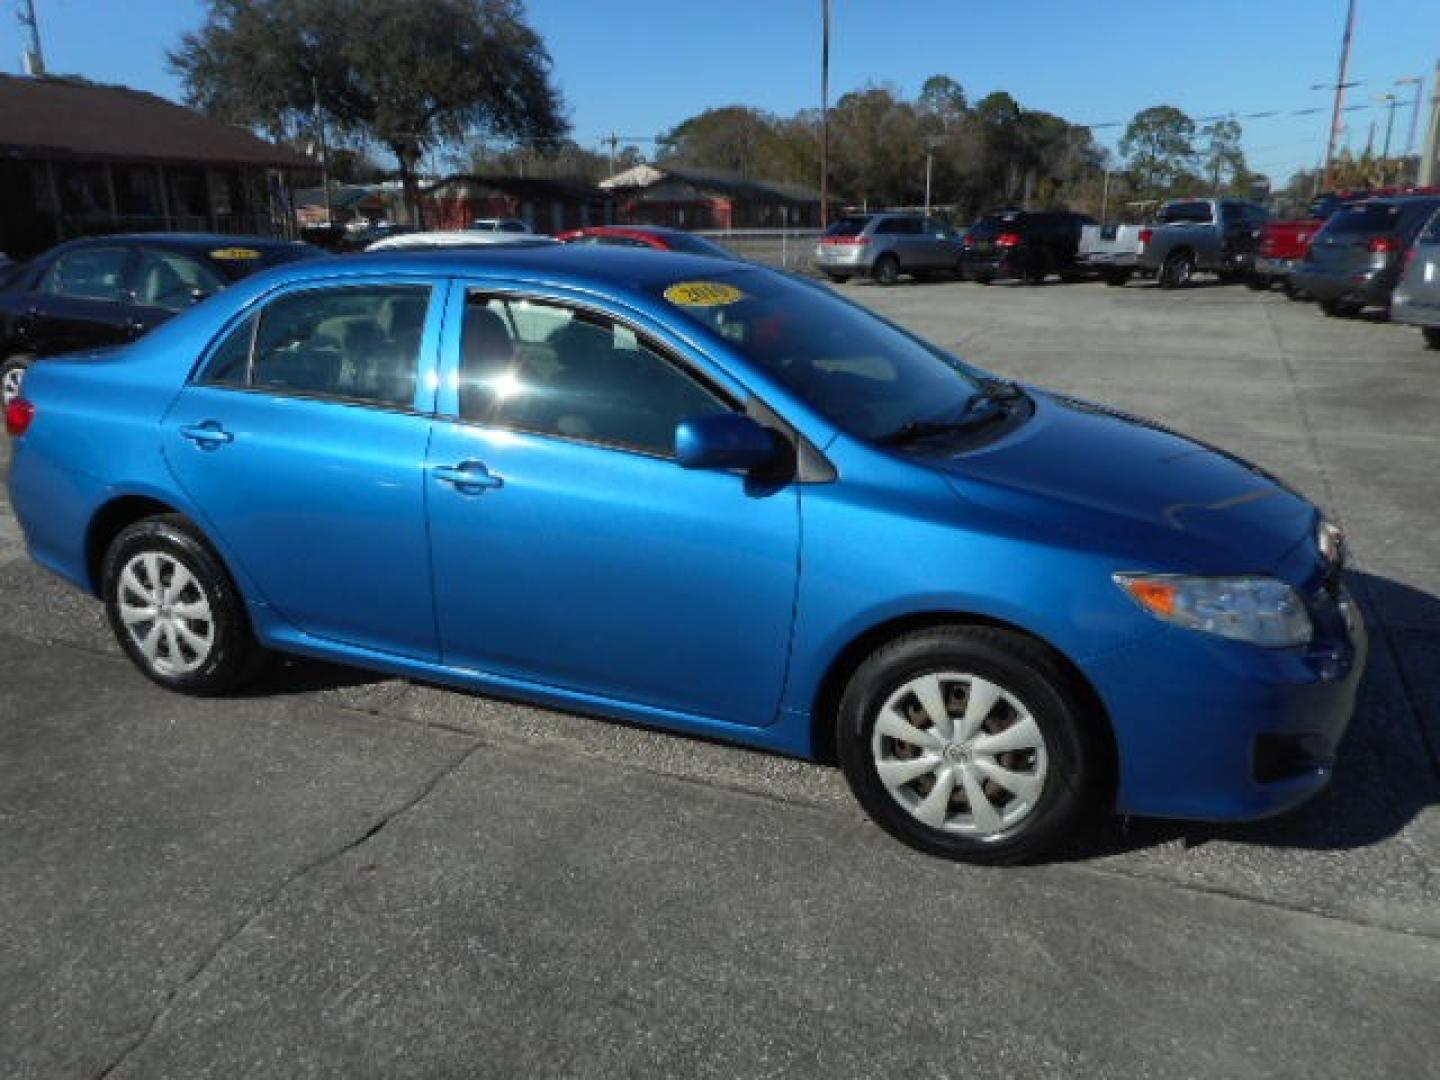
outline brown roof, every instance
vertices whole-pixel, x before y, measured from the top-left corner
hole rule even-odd
[[[245,129],[212,119],[150,93],[117,86],[102,86],[61,78],[0,75],[0,152],[116,160],[303,168],[315,166],[301,154],[262,140]]]

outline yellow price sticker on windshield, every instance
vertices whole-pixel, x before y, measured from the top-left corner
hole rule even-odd
[[[252,260],[261,258],[261,252],[251,248],[232,247],[213,250],[209,254],[211,258],[219,260]]]
[[[682,282],[671,286],[664,291],[664,298],[679,306],[711,307],[730,305],[744,299],[745,295],[741,290],[725,284],[710,282]]]

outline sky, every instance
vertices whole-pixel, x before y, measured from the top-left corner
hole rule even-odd
[[[1296,168],[1313,166],[1324,154],[1331,96],[1310,86],[1335,83],[1346,0],[832,0],[831,99],[870,83],[889,83],[912,98],[931,74],[946,74],[961,84],[972,102],[995,90],[1006,90],[1024,105],[1097,126],[1096,139],[1113,147],[1129,117],[1146,106],[1170,103],[1194,117],[1317,108],[1315,115],[1242,120],[1249,164],[1281,184]],[[820,0],[734,0],[697,6],[668,0],[528,0],[528,18],[548,44],[577,142],[597,150],[608,134],[651,138],[709,107],[743,103],[783,115],[819,104]],[[179,100],[183,88],[165,67],[165,54],[185,31],[201,26],[208,5],[198,0],[35,0],[48,70],[133,86]],[[1349,79],[1365,83],[1348,90],[1347,104],[1371,107],[1346,114],[1347,141],[1357,151],[1364,147],[1373,120],[1377,152],[1387,123],[1381,95],[1392,91],[1404,101],[1393,117],[1392,152],[1403,149],[1409,133],[1414,86],[1394,87],[1401,77],[1424,76],[1424,99],[1432,95],[1440,49],[1440,0],[1360,0]],[[20,73],[23,47],[12,0],[0,5],[0,71]]]

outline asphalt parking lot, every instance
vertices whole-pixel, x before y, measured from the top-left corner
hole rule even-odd
[[[1116,404],[1238,452],[1288,479],[1346,526],[1376,648],[1331,790],[1295,814],[1244,828],[1114,820],[1049,866],[997,871],[954,866],[910,853],[869,825],[834,771],[800,762],[308,663],[291,664],[241,699],[189,701],[152,687],[117,654],[97,603],[62,586],[25,560],[8,506],[0,505],[0,981],[0,1077],[531,1076],[1035,1076],[1440,1076],[1440,598],[1440,480],[1440,357],[1403,326],[1322,318],[1312,307],[1234,287],[982,286],[945,283],[842,290],[993,371]]]

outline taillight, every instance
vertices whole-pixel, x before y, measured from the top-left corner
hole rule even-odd
[[[35,406],[25,398],[17,396],[10,401],[6,408],[5,424],[8,435],[17,438],[23,436],[28,430],[34,418],[36,411]]]
[[[1145,228],[1139,231],[1138,238],[1139,244],[1143,247],[1151,242],[1153,235],[1153,229]]]
[[[1022,238],[1019,234],[1011,232],[1007,232],[999,235],[995,242],[997,247],[1004,248],[1011,248],[1019,246],[1022,242]]]
[[[1398,239],[1391,235],[1381,235],[1370,238],[1366,248],[1370,253],[1387,254],[1398,252],[1401,246]]]
[[[822,237],[821,243],[828,245],[863,246],[868,246],[870,243],[870,238],[862,236],[833,236],[831,237]]]

